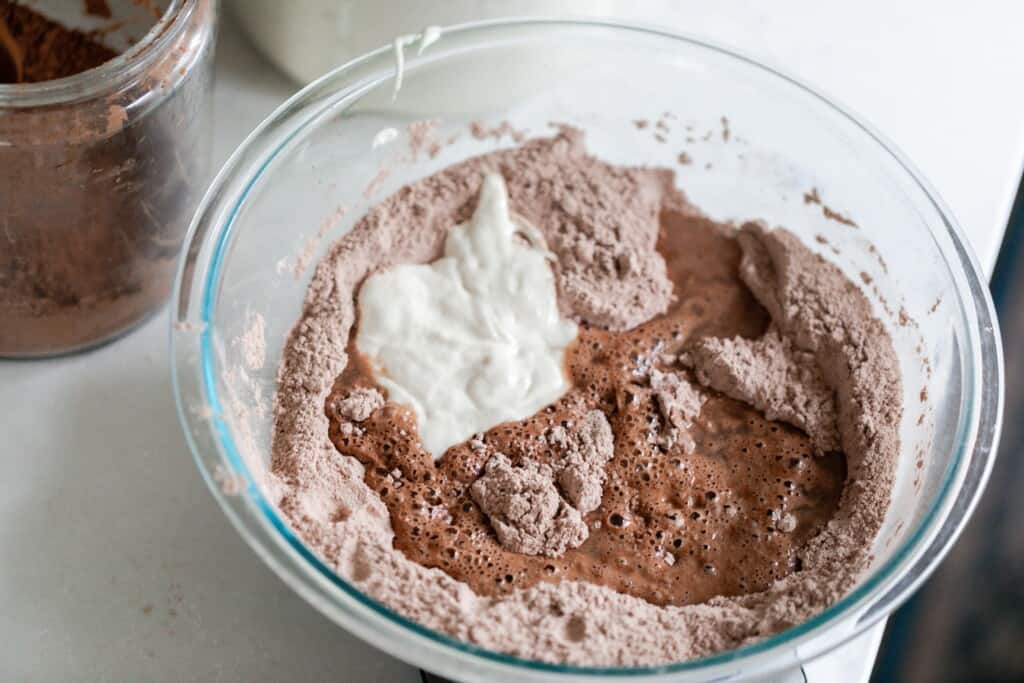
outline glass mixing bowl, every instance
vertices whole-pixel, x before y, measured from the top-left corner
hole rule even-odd
[[[254,132],[219,173],[196,216],[179,273],[172,323],[173,371],[180,415],[198,466],[226,514],[258,555],[318,610],[374,646],[419,666],[457,680],[590,680],[619,677],[681,681],[749,679],[795,666],[840,645],[893,611],[934,569],[966,523],[990,470],[1001,418],[1002,360],[996,321],[981,271],[954,219],[924,180],[890,143],[849,113],[791,78],[718,46],[660,31],[593,21],[518,20],[451,27],[419,57],[408,48],[402,90],[392,99],[396,65],[392,48],[382,48],[328,74],[288,101]],[[904,374],[905,408],[901,426],[902,448],[891,509],[873,548],[872,566],[853,591],[814,619],[748,646],[702,659],[649,668],[593,668],[552,665],[487,651],[423,628],[362,594],[307,549],[260,488],[272,431],[271,401],[282,344],[299,314],[311,269],[301,267],[351,227],[367,207],[403,184],[467,157],[512,144],[510,139],[466,134],[471,121],[493,127],[506,120],[515,128],[544,135],[553,121],[583,128],[590,151],[613,162],[669,166],[693,202],[717,220],[761,219],[791,229],[861,282],[893,335]],[[434,157],[409,155],[406,125],[435,118],[440,139],[458,136]],[[238,340],[248,331],[264,337],[269,355],[261,366]],[[401,131],[397,140],[375,148],[370,141],[386,126]]]

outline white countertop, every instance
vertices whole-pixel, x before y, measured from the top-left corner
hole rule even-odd
[[[47,362],[0,362],[0,558],[0,679],[41,681],[248,680],[419,681],[415,670],[358,642],[307,606],[254,557],[222,515],[194,468],[175,416],[168,369],[166,309],[130,336],[91,353]],[[767,5],[749,0],[698,3],[638,2],[632,18],[660,16],[680,30],[737,46],[823,88],[875,124],[914,160],[954,210],[986,269],[993,266],[1024,160],[1024,56],[1019,40],[1024,23],[1024,2],[989,3],[984,12],[952,1],[825,3],[808,0],[785,0]],[[226,21],[217,63],[215,160],[218,164],[294,87],[263,61]],[[806,668],[813,680],[866,680],[881,631],[876,628],[853,645]]]

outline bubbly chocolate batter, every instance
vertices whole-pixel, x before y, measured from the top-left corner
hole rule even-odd
[[[350,342],[350,361],[326,403],[333,441],[341,453],[357,457],[366,467],[365,482],[380,495],[390,511],[395,547],[420,564],[441,569],[483,595],[504,593],[543,581],[584,580],[658,604],[682,605],[767,589],[776,580],[802,568],[800,546],[819,532],[836,511],[846,473],[844,456],[836,452],[815,456],[808,436],[791,426],[767,420],[753,408],[711,391],[688,433],[696,447],[686,448],[687,439],[660,439],[668,427],[649,384],[651,370],[685,373],[675,359],[684,344],[705,336],[758,338],[768,326],[768,316],[739,278],[740,251],[732,228],[680,211],[662,211],[658,249],[663,256],[677,297],[666,313],[630,331],[612,332],[584,324],[565,362],[574,387],[555,404],[528,420],[498,425],[476,440],[452,447],[438,463],[420,446],[412,413],[393,403],[372,414],[355,430],[333,409],[357,388],[375,386],[371,371]],[[551,463],[559,456],[547,438],[558,425],[570,433],[595,408],[606,415],[616,443],[600,507],[586,516],[590,539],[559,557],[514,553],[501,546],[469,489],[493,454],[505,454],[514,464],[535,461]]]

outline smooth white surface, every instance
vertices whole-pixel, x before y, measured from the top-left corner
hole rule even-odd
[[[453,25],[472,20],[494,19],[514,14],[520,16],[537,16],[556,11],[567,14],[607,14],[628,0],[377,0],[362,2],[339,2],[335,0],[289,0],[288,4],[277,0],[233,0],[228,4],[239,11],[238,20],[251,37],[275,56],[274,63],[297,81],[308,83],[334,67],[402,36],[416,40],[411,34],[432,25]],[[416,48],[421,50],[432,42],[433,32],[428,32]]]
[[[271,574],[237,536],[206,491],[192,463],[174,413],[167,358],[167,310],[128,337],[92,353],[52,361],[0,363],[0,679],[44,681],[245,680],[419,681],[415,670],[361,644],[312,610]],[[1024,53],[1019,48],[1024,2],[986,3],[985,10],[945,1],[830,3],[801,0],[760,3],[749,0],[727,0],[717,3],[673,2],[668,20],[678,29],[734,44],[824,88],[870,120],[915,160],[958,216],[986,268],[992,269],[1024,157]],[[256,55],[227,21],[218,55],[216,160],[217,164],[294,88]],[[844,649],[807,667],[809,681],[866,681],[881,632],[877,627]],[[631,14],[652,12],[669,4],[652,0],[636,3]]]
[[[359,290],[360,316],[356,344],[375,369],[378,382],[386,389],[390,400],[412,409],[424,448],[438,460],[448,448],[501,423],[526,419],[560,398],[570,386],[563,370],[563,350],[576,338],[577,326],[559,314],[554,278],[541,235],[534,229],[529,231],[540,243],[527,246],[515,238],[525,227],[514,224],[508,208],[508,195],[502,175],[491,173],[485,177],[471,221],[451,228],[446,238],[443,257],[429,264],[404,264],[369,276]]]

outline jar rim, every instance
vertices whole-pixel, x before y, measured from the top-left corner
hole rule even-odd
[[[34,83],[0,84],[0,107],[17,109],[69,103],[94,98],[105,93],[115,91],[122,85],[146,70],[165,53],[167,49],[180,35],[196,12],[202,0],[172,0],[160,18],[137,44],[103,64],[66,77]]]

